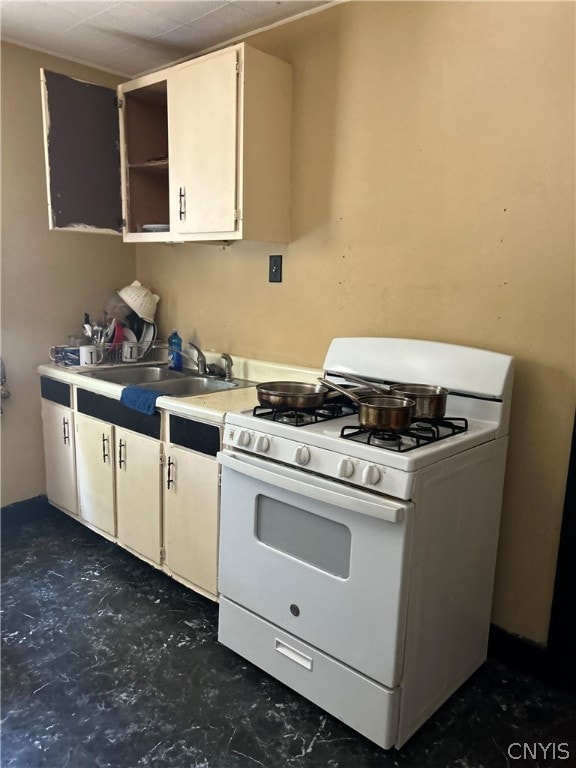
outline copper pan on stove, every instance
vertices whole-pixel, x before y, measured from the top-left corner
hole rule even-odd
[[[449,390],[440,386],[414,383],[401,383],[388,386],[367,381],[351,374],[334,373],[329,375],[335,375],[363,385],[378,393],[382,392],[392,396],[406,397],[415,400],[413,419],[440,419],[445,416],[447,400]]]
[[[341,393],[358,404],[358,415],[360,427],[364,429],[375,430],[396,430],[408,427],[412,420],[415,401],[407,397],[384,395],[370,395],[359,396],[352,391],[325,379],[318,379],[322,384]]]
[[[258,400],[261,406],[275,410],[282,410],[309,411],[321,408],[326,402],[330,402],[340,397],[339,393],[319,384],[279,381],[258,384],[256,388]],[[374,394],[374,389],[370,387],[354,387],[346,392],[352,391],[359,396]]]
[[[276,381],[258,384],[256,387],[258,400],[261,406],[277,410],[286,410],[290,409],[299,410],[315,409],[323,405],[329,392],[329,388],[322,384],[304,383],[289,381]]]

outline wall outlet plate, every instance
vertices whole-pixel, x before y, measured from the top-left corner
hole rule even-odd
[[[269,282],[282,282],[282,255],[270,255],[269,260]]]

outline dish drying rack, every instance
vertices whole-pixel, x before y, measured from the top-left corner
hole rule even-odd
[[[165,364],[169,362],[167,347],[167,343],[157,340],[152,344],[148,341],[143,343],[135,342],[137,355],[134,360],[127,360],[123,359],[123,353],[122,344],[116,343],[106,343],[94,344],[102,353],[102,359],[95,364],[97,366],[122,365],[130,365],[146,363],[152,363]],[[88,366],[71,365],[70,363],[55,361],[54,362],[58,367],[69,368],[87,368],[96,366]],[[154,344],[164,345],[164,348],[155,348]]]
[[[136,360],[124,360],[122,344],[114,343],[104,343],[97,346],[103,353],[103,359],[97,365],[135,364],[134,363],[154,362],[163,363],[168,362],[168,358],[166,350],[156,348],[148,341],[144,343],[134,342],[136,349]],[[158,340],[156,343],[163,343]]]

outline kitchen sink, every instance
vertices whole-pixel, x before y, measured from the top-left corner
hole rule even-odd
[[[141,384],[139,388],[158,391],[170,396],[189,396],[228,390],[242,385],[237,381],[226,381],[222,379],[217,379],[209,377],[192,376],[176,379],[166,380],[158,382]],[[244,382],[243,386],[250,386],[253,382]]]
[[[202,376],[191,371],[179,372],[160,365],[150,365],[128,366],[117,367],[119,368],[95,369],[80,372],[81,375],[126,386],[134,386],[159,392],[174,397],[181,397],[205,394],[239,388],[254,386],[255,382],[239,379],[227,380],[206,376]]]
[[[162,366],[155,365],[127,366],[129,365],[115,368],[93,369],[81,372],[82,375],[101,380],[126,385],[135,385],[172,380],[179,380],[189,378],[186,373],[176,371]]]

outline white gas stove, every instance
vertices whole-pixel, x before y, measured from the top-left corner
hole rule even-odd
[[[409,499],[414,489],[414,473],[418,470],[506,434],[508,430],[511,380],[511,360],[508,356],[438,343],[390,339],[335,339],[329,348],[324,367],[332,373],[327,378],[337,381],[348,373],[386,384],[410,381],[440,385],[450,389],[445,416],[440,423],[416,422],[407,429],[386,435],[360,430],[352,401],[339,407],[344,414],[338,417],[338,406],[324,407],[312,412],[276,411],[260,407],[227,416],[223,442],[225,448],[251,454],[378,493]],[[464,371],[453,360],[462,354]],[[454,386],[464,387],[464,391],[455,391]]]
[[[425,442],[415,447],[416,438],[401,436],[402,441],[409,446],[402,452],[386,446],[386,442],[366,444],[366,433],[358,437],[363,441],[357,443],[355,432],[359,426],[356,414],[295,428],[280,421],[268,421],[264,423],[250,411],[230,415],[224,430],[223,444],[226,448],[262,457],[266,460],[300,468],[304,472],[323,476],[376,493],[386,494],[403,499],[411,499],[417,470],[495,438],[496,428],[493,422],[468,419],[466,431],[447,436],[432,443]],[[344,427],[350,428],[352,437],[343,437],[341,433]]]
[[[440,386],[450,391],[442,418],[433,422],[417,420],[401,431],[360,430],[356,411],[348,399],[323,404],[318,412],[274,412],[255,403],[254,411],[227,414],[220,460],[222,467],[219,588],[221,595],[219,639],[224,643],[385,748],[402,745],[417,728],[485,659],[508,433],[513,362],[509,356],[478,349],[410,339],[348,338],[333,340],[324,363],[326,378],[342,383],[348,374],[384,384],[408,382]]]

